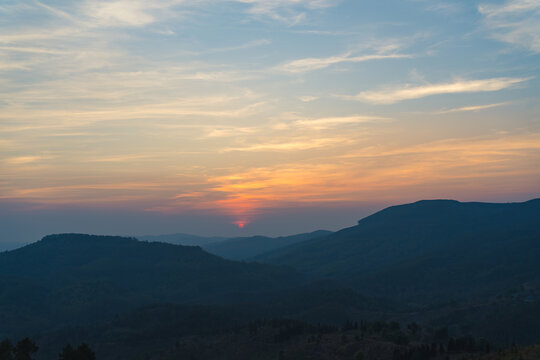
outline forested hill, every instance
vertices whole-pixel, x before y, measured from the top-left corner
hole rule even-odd
[[[464,203],[448,200],[419,201],[415,203],[390,207],[363,219],[357,225],[337,232],[326,237],[296,244],[255,258],[260,261],[291,266],[305,273],[318,277],[322,276],[340,279],[368,294],[382,296],[422,303],[469,299],[473,297],[489,296],[521,286],[540,286],[540,198],[526,202],[502,204],[482,203]]]
[[[154,241],[182,245],[199,246],[209,253],[231,260],[246,260],[269,251],[297,243],[329,235],[332,231],[321,230],[317,230],[312,232],[279,237],[257,236],[237,237],[233,238],[215,237],[205,237],[180,233],[174,234],[151,236],[147,235],[136,238],[147,241]]]
[[[76,323],[104,318],[135,307],[151,303],[213,303],[241,301],[244,294],[283,288],[297,283],[300,279],[293,271],[269,265],[233,262],[207,253],[200,248],[158,243],[141,242],[131,238],[75,234],[50,235],[37,242],[16,250],[0,254],[0,318],[2,322],[2,331],[13,333],[16,328],[27,332],[31,329],[43,329],[52,324],[56,326],[72,322]]]

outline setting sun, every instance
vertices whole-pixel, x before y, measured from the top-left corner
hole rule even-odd
[[[240,221],[235,221],[234,223],[239,229],[243,229],[247,224],[247,222],[239,220]]]

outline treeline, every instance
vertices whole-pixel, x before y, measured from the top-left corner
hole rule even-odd
[[[319,335],[351,332],[361,335],[377,335],[397,345],[405,346],[417,341],[424,344],[416,351],[428,353],[463,353],[490,352],[491,345],[486,339],[476,339],[472,336],[450,337],[447,326],[435,329],[424,329],[414,322],[403,327],[400,323],[393,321],[388,322],[384,321],[355,321],[347,320],[340,326],[317,323],[313,324],[298,320],[288,319],[267,319],[248,322],[249,337],[256,336],[260,328],[268,327],[275,330],[274,342],[278,343],[288,341],[297,336],[304,335]]]
[[[341,327],[332,325],[311,324],[296,320],[279,319],[261,320],[250,322],[248,326],[250,338],[256,337],[260,329],[269,328],[274,329],[273,343],[294,342],[296,337],[307,335],[307,342],[318,345],[326,334],[331,335],[341,334],[341,344],[360,342],[366,337],[379,337],[395,344],[392,360],[427,360],[437,358],[449,358],[456,354],[490,354],[492,346],[486,339],[477,339],[469,335],[457,337],[449,337],[447,327],[425,330],[416,323],[411,323],[404,327],[393,321],[389,322],[381,321],[368,322],[362,321],[361,322],[346,320]]]
[[[0,344],[0,360],[33,360],[36,353],[38,352],[39,348],[35,342],[28,338],[24,338],[16,343],[15,345],[8,339],[3,340]],[[75,348],[69,344],[64,347],[58,356],[58,360],[96,360],[95,354],[91,348],[85,343],[81,343],[78,347]]]
[[[469,354],[476,354],[481,353],[488,354],[491,350],[491,346],[489,342],[483,339],[476,340],[471,336],[464,336],[456,338],[450,338],[447,343],[446,346],[441,343],[423,344],[410,347],[406,349],[394,349],[393,360],[426,360],[438,357],[440,356],[464,353]]]
[[[28,338],[24,338],[15,345],[8,339],[3,340],[0,344],[0,360],[31,360],[34,354],[38,351],[39,347],[31,340]]]

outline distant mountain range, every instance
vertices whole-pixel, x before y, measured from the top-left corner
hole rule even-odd
[[[234,238],[210,237],[204,237],[185,234],[176,234],[152,236],[142,236],[137,238],[142,240],[163,242],[182,245],[199,246],[210,253],[231,260],[246,260],[267,252],[286,246],[328,235],[332,233],[331,231],[321,230],[317,231],[289,236],[276,237],[274,238],[263,236],[240,237]]]
[[[203,246],[208,244],[220,242],[229,239],[225,237],[216,237],[218,236],[210,237],[199,236],[195,235],[182,233],[174,233],[176,234],[154,235],[150,235],[136,236],[137,239],[152,242],[161,242],[173,244],[177,245],[192,246]]]

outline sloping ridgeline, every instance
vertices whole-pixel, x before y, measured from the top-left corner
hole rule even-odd
[[[219,237],[215,236],[209,237],[200,236],[182,233],[176,233],[174,234],[154,235],[150,235],[136,236],[137,239],[145,241],[156,242],[161,242],[179,245],[190,246],[202,246],[208,244],[220,242],[229,239],[225,237]]]
[[[141,242],[131,238],[75,234],[50,235],[35,243],[13,251],[0,254],[0,338],[7,336],[24,335],[38,331],[45,331],[68,324],[79,324],[106,318],[143,305],[154,303],[225,303],[237,301],[246,294],[283,288],[298,283],[300,277],[290,270],[270,265],[233,262],[207,253],[199,248],[159,243]]]
[[[266,252],[290,245],[330,235],[332,232],[324,230],[318,230],[313,232],[294,235],[277,237],[273,238],[264,236],[259,236],[232,238],[223,241],[205,244],[201,245],[203,249],[213,254],[232,260],[245,260]]]
[[[288,265],[314,277],[327,277],[339,279],[368,295],[384,296],[419,304],[477,299],[498,295],[520,286],[540,288],[540,198],[522,203],[495,204],[489,203],[464,203],[448,200],[422,201],[410,204],[390,207],[363,219],[356,226],[345,229],[325,237],[297,244],[258,256],[256,260],[274,264]]]
[[[261,236],[256,236],[229,238],[217,237],[204,237],[181,233],[175,234],[152,236],[148,235],[136,237],[141,240],[162,242],[180,245],[199,246],[209,253],[231,260],[246,260],[261,254],[286,246],[328,235],[333,232],[325,230],[318,230],[309,233],[305,233],[288,236],[273,237]]]

